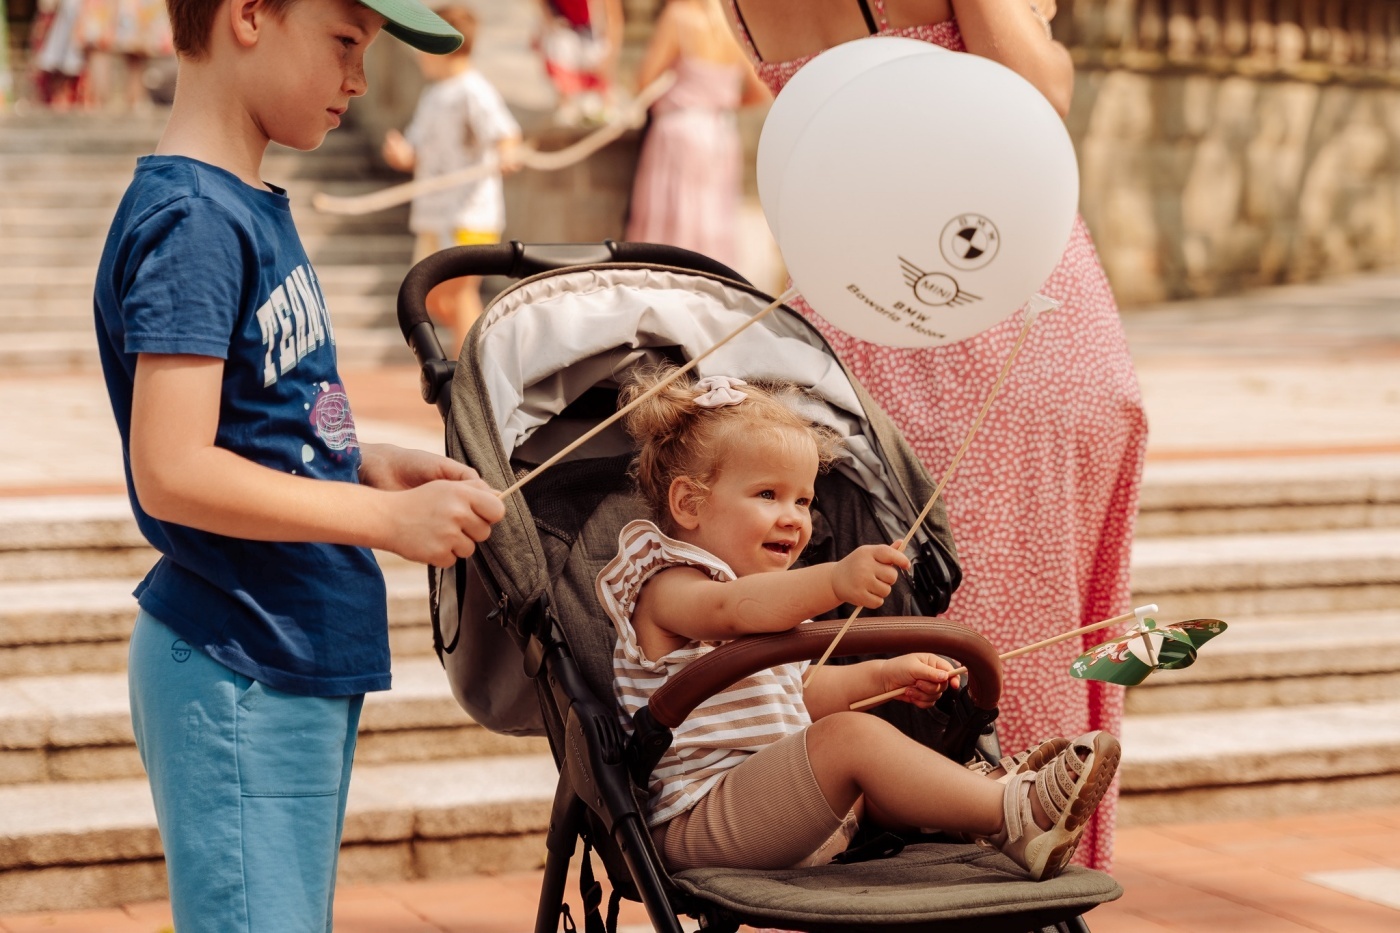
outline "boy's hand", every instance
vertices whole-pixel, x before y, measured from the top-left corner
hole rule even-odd
[[[364,444],[361,449],[362,456],[359,477],[362,484],[387,491],[400,491],[414,488],[435,480],[479,480],[479,475],[473,468],[441,455],[417,449],[404,448],[389,444]]]
[[[898,570],[909,570],[912,564],[900,549],[887,545],[866,545],[853,551],[835,565],[832,582],[833,591],[841,602],[872,609],[880,607],[898,578]]]
[[[954,669],[952,664],[937,655],[926,653],[913,653],[881,661],[880,676],[884,692],[904,687],[905,693],[896,698],[920,708],[930,708],[949,685],[956,689],[959,685],[959,679],[956,675],[950,679],[947,672]]]
[[[361,483],[398,494],[391,500],[389,549],[409,559],[442,567],[452,566],[456,559],[471,556],[477,543],[489,537],[491,525],[504,517],[504,507],[495,493],[471,467],[437,454],[385,444],[369,444],[362,446]]]
[[[478,542],[488,539],[492,524],[504,517],[504,506],[493,491],[480,479],[466,480],[435,480],[393,495],[388,518],[391,530],[387,548],[408,559],[444,568],[452,566],[457,559],[471,556]]]
[[[404,172],[412,172],[416,162],[416,154],[414,148],[398,130],[390,129],[386,134],[381,152],[386,163],[393,169]]]

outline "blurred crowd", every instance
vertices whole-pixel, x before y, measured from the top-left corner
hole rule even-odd
[[[170,27],[163,0],[41,0],[31,35],[31,57],[37,101],[55,109],[116,109],[128,111],[144,109],[170,83],[172,47]]]
[[[535,0],[540,11],[529,42],[555,94],[554,123],[584,134],[622,117],[622,103],[651,83],[670,74],[675,83],[650,107],[623,237],[689,248],[734,265],[743,158],[736,119],[739,108],[765,102],[769,96],[726,24],[719,0],[668,0],[660,6],[638,64],[620,77],[624,29],[623,0]],[[14,88],[14,95],[58,111],[136,112],[172,100],[175,72],[171,33],[164,0],[39,0],[28,36],[28,88]],[[440,130],[444,155],[429,146],[426,159],[415,161],[402,135],[386,140],[385,162],[421,178],[456,171],[494,154],[509,172],[512,160],[499,146],[516,146],[520,133],[500,97],[469,61],[476,21],[468,6],[455,6],[455,22],[469,38],[450,73],[426,73],[417,137],[427,138],[425,127],[446,121],[463,131]],[[486,242],[504,228],[499,179],[486,179],[415,202],[415,214],[448,216],[460,205],[463,215],[432,224],[414,222],[414,233],[434,235],[437,248],[459,242]],[[459,334],[480,309],[474,287],[460,295],[461,313],[453,317]]]

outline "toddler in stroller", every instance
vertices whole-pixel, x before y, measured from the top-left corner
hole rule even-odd
[[[1061,872],[1117,768],[1119,745],[1107,732],[1051,741],[1003,767],[999,778],[964,768],[874,717],[848,710],[853,701],[904,687],[903,700],[927,709],[949,685],[950,662],[934,654],[918,653],[824,669],[803,688],[804,661],[746,676],[705,701],[680,725],[648,784],[650,823],[664,859],[674,869],[721,866],[773,869],[826,862],[850,842],[850,831],[859,817],[898,829],[930,827],[969,835],[1006,853],[1037,880]],[[626,421],[639,449],[633,472],[653,519],[632,521],[621,532],[618,556],[598,576],[598,595],[619,633],[614,659],[617,694],[629,723],[670,675],[734,637],[784,631],[844,604],[878,609],[910,561],[899,548],[881,544],[859,546],[840,560],[789,571],[810,540],[816,476],[835,459],[837,440],[790,407],[801,400],[796,386],[765,387],[718,375],[693,384],[678,380],[645,397],[666,376],[662,370],[637,373],[621,400],[643,397]]]
[[[840,616],[802,600],[799,613],[703,652],[655,687],[624,731],[615,692],[617,630],[598,599],[597,578],[618,553],[619,532],[638,519],[668,519],[637,496],[627,470],[637,448],[620,425],[594,433],[636,371],[692,360],[770,302],[731,271],[687,250],[624,243],[590,247],[527,247],[517,243],[445,250],[414,267],[399,294],[399,323],[423,368],[425,399],[438,405],[447,422],[446,449],[500,490],[583,435],[585,444],[505,500],[506,515],[474,557],[430,576],[436,645],[457,699],[479,723],[502,733],[547,735],[560,772],[547,840],[548,856],[535,931],[558,929],[568,869],[579,839],[585,842],[583,888],[589,930],[602,929],[587,853],[596,846],[617,895],[644,902],[656,930],[679,933],[682,913],[699,918],[708,931],[733,931],[741,924],[811,931],[898,930],[1023,932],[1048,926],[1084,931],[1079,914],[1122,893],[1109,876],[1070,865],[1050,880],[1030,881],[1024,868],[995,849],[923,837],[887,858],[843,864],[758,868],[661,858],[649,827],[658,824],[649,789],[671,776],[660,762],[674,745],[685,756],[685,725],[706,700],[746,677],[818,657],[840,626]],[[1005,787],[963,770],[979,742],[996,768],[992,729],[1001,675],[996,649],[967,628],[936,619],[960,578],[941,506],[910,535],[909,559],[880,544],[904,535],[934,486],[908,445],[842,366],[815,328],[781,307],[706,359],[701,373],[801,386],[802,424],[816,423],[840,437],[838,461],[814,481],[805,562],[838,564],[854,551],[867,574],[865,597],[843,590],[823,598],[827,609],[850,598],[884,605],[850,627],[836,655],[869,659],[914,652],[914,660],[894,663],[913,703],[888,703],[875,713],[954,759],[951,764],[911,741],[918,768],[939,768],[940,782],[983,791],[974,819],[947,820],[943,811],[890,808],[914,827],[936,822],[996,837]],[[469,273],[523,279],[498,296],[474,327],[456,364],[444,360],[421,302],[437,282]],[[1060,755],[1060,775],[1090,775],[1046,792],[1073,794],[1081,810],[1092,803],[1088,787],[1111,772],[1112,744],[1095,737],[1065,757],[1053,742],[1005,766],[1019,775],[1043,771]],[[816,801],[821,825],[795,828],[829,838],[863,786],[855,780]],[[730,553],[740,578],[723,587],[804,582],[805,570],[750,576],[749,565]],[[754,556],[791,566],[799,551],[794,537]],[[970,670],[966,683],[950,682],[936,654],[958,659]],[[1033,808],[1023,839],[1043,838],[1023,777],[1014,799]],[[834,685],[885,667],[820,670]],[[895,730],[867,713],[821,717],[872,722],[896,739]],[[1068,854],[1059,835],[1043,859],[1048,868]],[[728,385],[751,396],[716,412],[743,413],[757,391]],[[724,556],[725,546],[705,539],[690,548]],[[800,862],[810,851],[764,861],[771,866]],[[700,638],[731,638],[732,632],[705,631]],[[926,783],[923,798],[943,792]],[[793,627],[810,613],[821,620]]]

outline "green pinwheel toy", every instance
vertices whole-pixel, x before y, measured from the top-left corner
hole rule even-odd
[[[1076,659],[1071,665],[1070,672],[1076,678],[1101,681],[1127,686],[1137,685],[1156,669],[1173,670],[1193,665],[1201,645],[1227,629],[1226,622],[1214,619],[1198,619],[1164,625],[1149,617],[1140,617],[1132,628],[1117,638],[1101,643]]]

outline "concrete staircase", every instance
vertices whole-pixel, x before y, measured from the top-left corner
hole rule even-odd
[[[1190,670],[1160,673],[1129,693],[1121,812],[1124,823],[1246,816],[1392,801],[1400,783],[1400,456],[1154,465],[1150,468],[1134,565],[1138,603],[1156,601],[1167,619],[1210,614],[1232,624]],[[154,814],[135,753],[126,706],[125,644],[134,612],[129,590],[152,560],[120,496],[0,500],[0,885],[10,910],[95,906],[164,896]],[[540,858],[555,772],[542,741],[498,737],[476,726],[454,703],[430,647],[423,571],[387,555],[395,688],[367,701],[345,836],[344,877],[382,881],[535,866]]]
[[[1182,671],[1159,672],[1128,692],[1120,816],[1125,824],[1260,816],[1391,803],[1400,795],[1400,455],[1150,464],[1132,567],[1136,604],[1156,602],[1167,619],[1213,617],[1227,620],[1231,629],[1205,647],[1195,665]]]
[[[124,498],[110,497],[0,499],[0,890],[6,911],[102,906],[164,897],[164,877],[154,813],[134,743],[126,700],[125,647],[135,612],[130,590],[155,558],[135,528]],[[431,647],[424,569],[381,554],[389,587],[394,690],[367,697],[344,839],[342,874],[346,879],[384,881],[536,867],[540,863],[555,772],[544,740],[501,737],[478,726],[455,704]]]
[[[93,278],[110,221],[139,155],[150,152],[163,126],[163,116],[121,118],[44,112],[0,117],[0,255],[0,372],[97,367],[91,305]],[[373,190],[405,179],[401,175],[375,176],[368,158],[366,141],[352,131],[338,131],[317,152],[303,153],[272,147],[264,163],[264,178],[288,188],[298,228],[319,276],[336,324],[337,348],[341,363],[356,364],[406,360],[394,320],[394,298],[411,259],[412,239],[408,233],[406,206],[362,217],[321,216],[310,208],[311,195],[321,190],[343,195]]]

